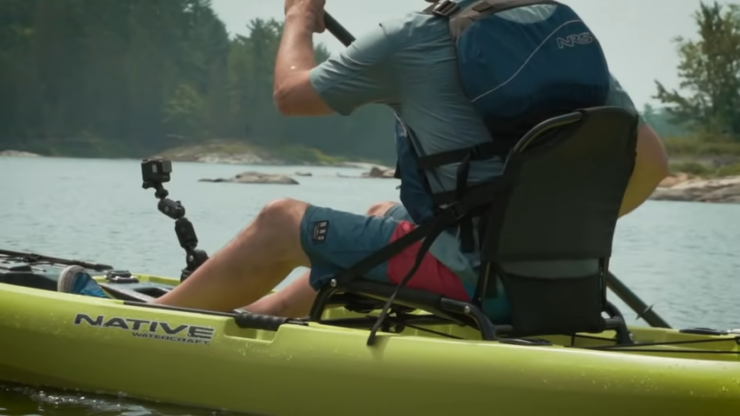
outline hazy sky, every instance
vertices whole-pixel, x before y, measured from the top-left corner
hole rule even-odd
[[[695,37],[697,31],[691,15],[699,6],[701,0],[563,0],[583,18],[603,44],[612,71],[631,95],[638,106],[650,101],[655,91],[654,80],[658,79],[668,87],[677,87],[676,67],[678,63],[675,46],[671,41],[675,36]],[[327,0],[327,10],[356,36],[370,29],[379,22],[406,12],[421,9],[427,4],[421,0]],[[254,18],[283,18],[283,0],[212,0],[213,7],[232,33],[247,33],[247,23]],[[327,33],[315,38],[317,42],[323,42],[331,51],[339,51],[343,47]]]

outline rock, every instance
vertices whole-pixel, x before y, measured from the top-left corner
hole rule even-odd
[[[652,195],[650,199],[654,200],[667,201],[683,201],[688,202],[697,200],[702,194],[693,189],[682,189],[662,188],[658,188]]]
[[[674,201],[728,203],[740,203],[740,176],[736,176],[713,179],[690,178],[687,174],[679,174],[672,177],[667,178],[662,181],[659,188],[649,198],[653,200]]]
[[[658,185],[659,187],[670,188],[684,182],[688,181],[690,178],[688,174],[684,173],[679,173],[676,175],[667,177]]]
[[[213,164],[250,164],[254,165],[265,164],[265,160],[256,155],[247,153],[237,154],[215,153],[206,153],[191,157],[189,161]],[[181,157],[179,158],[174,158],[174,160],[183,160],[187,158]]]
[[[701,188],[706,189],[718,189],[724,187],[736,185],[740,185],[740,176],[732,176],[728,177],[712,179],[694,179],[678,184],[672,188],[679,189]]]
[[[5,151],[0,151],[0,157],[40,157],[40,155],[28,152],[23,151],[9,150],[3,150]]]
[[[295,174],[296,176],[307,177],[311,177],[312,175],[312,173],[310,172],[296,172]]]
[[[375,167],[382,170],[387,170],[392,168],[386,166],[369,163],[361,162],[342,162],[339,166],[343,167],[361,169],[366,170],[370,170]]]
[[[373,178],[394,178],[395,173],[395,169],[389,168],[382,168],[374,166],[369,170],[371,171],[366,172],[361,175],[362,177]]]
[[[382,166],[371,165],[370,170],[359,175],[348,175],[340,173],[336,173],[337,177],[346,178],[377,178],[390,179],[394,178],[395,174],[395,169]]]
[[[298,182],[289,176],[277,174],[267,174],[251,171],[244,172],[237,175],[233,178],[227,179],[222,178],[212,179],[201,179],[200,182],[227,183],[265,184],[288,184],[295,185],[299,184]]]
[[[697,200],[701,202],[736,202],[737,199],[740,198],[740,185],[732,185],[715,190],[701,196]]]

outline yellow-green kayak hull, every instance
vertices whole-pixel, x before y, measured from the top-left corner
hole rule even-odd
[[[669,329],[631,328],[638,341],[715,339],[711,342],[687,346],[675,345],[639,352],[613,352],[551,346],[520,346],[473,340],[446,339],[409,329],[402,334],[380,334],[376,346],[366,347],[367,331],[316,324],[281,326],[276,332],[239,328],[230,317],[128,306],[117,300],[99,299],[0,284],[0,381],[124,395],[134,398],[263,415],[287,415],[412,414],[435,415],[484,411],[520,415],[705,415],[736,414],[740,411],[740,349],[732,337],[683,334]],[[473,331],[451,326],[434,329],[473,336]],[[604,341],[584,339],[580,342],[594,345]],[[140,280],[164,280],[139,275]]]

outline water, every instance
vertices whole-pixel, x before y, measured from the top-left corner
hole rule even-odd
[[[130,160],[38,159],[0,158],[0,247],[101,262],[132,270],[164,275],[178,275],[184,264],[184,254],[177,244],[172,221],[157,211],[153,191],[141,190],[139,162]],[[619,223],[611,270],[676,327],[705,326],[719,328],[740,328],[740,206],[663,202],[649,202]],[[359,175],[360,171],[354,169],[289,167],[255,167],[175,163],[172,182],[167,185],[173,199],[182,201],[197,231],[201,248],[212,254],[230,239],[253,218],[264,204],[276,198],[288,197],[359,213],[378,200],[397,200],[396,181],[338,178],[337,173]],[[134,416],[157,415],[212,415],[217,413],[192,409],[135,402],[121,398],[99,397],[10,386],[0,387],[0,415],[121,415]],[[199,183],[200,178],[227,177],[245,170],[291,174],[298,170],[312,172],[314,177],[300,177],[298,186]],[[628,308],[620,302],[615,303],[627,312]],[[629,311],[628,320],[635,316]]]

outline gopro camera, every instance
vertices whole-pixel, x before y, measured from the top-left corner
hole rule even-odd
[[[166,183],[170,181],[171,177],[170,175],[172,171],[172,164],[170,160],[157,158],[153,159],[144,159],[141,164],[142,172],[142,179],[144,183]]]

